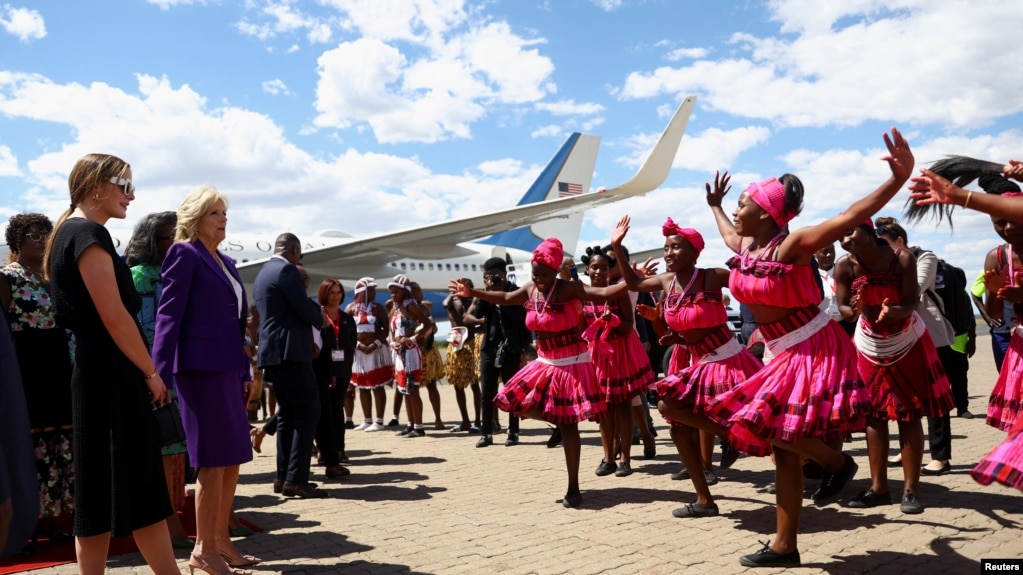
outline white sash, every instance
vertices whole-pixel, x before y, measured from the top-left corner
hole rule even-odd
[[[585,351],[577,355],[561,358],[553,359],[555,358],[538,357],[536,361],[549,365],[561,367],[582,363],[591,363],[591,357],[589,351]]]
[[[766,342],[763,359],[764,363],[766,364],[783,351],[800,343],[806,340],[819,331],[832,320],[828,314],[823,311],[819,311],[818,315],[813,318],[810,322],[798,328],[775,339]]]

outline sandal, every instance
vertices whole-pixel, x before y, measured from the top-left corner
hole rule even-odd
[[[689,518],[710,517],[719,515],[719,511],[717,505],[704,506],[694,503],[686,503],[683,507],[673,510],[672,515],[677,518]]]

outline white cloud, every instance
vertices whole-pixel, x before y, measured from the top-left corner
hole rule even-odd
[[[173,86],[168,79],[142,75],[137,77],[137,90],[127,91],[104,84],[58,84],[41,76],[0,72],[0,115],[68,126],[75,139],[23,162],[26,178],[36,183],[12,204],[50,214],[59,214],[67,206],[67,171],[85,153],[100,151],[116,154],[132,164],[138,193],[127,220],[109,223],[113,229],[128,228],[142,213],[175,209],[186,193],[198,183],[213,183],[232,200],[231,230],[265,232],[318,230],[329,227],[360,235],[466,216],[512,205],[535,178],[541,167],[510,159],[483,162],[466,174],[435,174],[417,159],[346,148],[336,156],[312,156],[287,139],[281,126],[263,114],[231,106],[211,107],[206,99],[186,85]],[[0,176],[18,170],[18,163],[9,149],[0,146]],[[345,205],[344,211],[330,216],[330,206]]]
[[[609,12],[614,10],[620,7],[624,4],[623,0],[591,0],[592,3],[603,10]]]
[[[935,123],[957,129],[979,127],[1003,116],[1023,111],[1023,100],[1015,96],[1023,90],[1023,76],[1004,72],[1016,68],[1016,32],[1023,27],[1023,3],[963,3],[956,0],[830,3],[828,8],[803,0],[771,1],[772,18],[786,35],[770,38],[737,33],[731,41],[735,48],[724,59],[702,59],[677,67],[665,67],[629,74],[618,95],[624,99],[653,97],[662,94],[703,93],[702,106],[742,117],[766,119],[783,126],[856,125],[865,121],[898,118],[905,123]]]
[[[145,0],[149,3],[157,6],[162,10],[166,11],[173,7],[197,4],[206,5],[208,0]]]
[[[0,176],[20,176],[21,174],[17,159],[14,153],[9,147],[0,144]]]
[[[554,90],[549,78],[553,72],[553,63],[531,47],[542,41],[524,39],[512,33],[506,24],[490,24],[441,39],[433,38],[433,46],[404,50],[394,44],[370,37],[340,44],[337,48],[324,52],[319,58],[315,125],[324,128],[347,128],[356,122],[365,122],[371,126],[377,140],[384,143],[433,142],[446,139],[471,137],[471,124],[483,117],[493,103],[520,104],[538,101]]]
[[[571,115],[588,115],[597,114],[605,111],[606,109],[603,105],[591,102],[585,103],[577,103],[571,99],[554,102],[540,102],[535,105],[535,108],[540,111],[544,111],[556,116]]]
[[[701,171],[712,170],[733,165],[741,153],[765,142],[772,134],[768,128],[756,126],[749,126],[728,130],[710,128],[698,134],[687,132],[681,140],[672,167]],[[660,132],[635,135],[617,144],[630,150],[628,154],[615,160],[620,163],[638,169],[660,136]]]
[[[529,135],[533,138],[549,138],[562,135],[564,131],[561,126],[554,124],[551,125],[543,126],[532,131]]]
[[[262,88],[264,92],[274,95],[290,95],[291,93],[286,84],[279,78],[262,82]]]
[[[703,58],[709,55],[709,50],[705,48],[679,48],[669,51],[665,56],[665,58],[670,61],[676,61],[686,59],[696,59]]]
[[[0,8],[0,24],[6,32],[14,36],[24,43],[44,38],[47,34],[44,20],[38,11],[26,8],[18,8],[4,3]]]

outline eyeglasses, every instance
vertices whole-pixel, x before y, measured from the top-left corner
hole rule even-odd
[[[124,194],[126,196],[134,195],[135,191],[135,188],[131,180],[120,177],[111,177],[109,182],[118,186],[121,187]]]
[[[484,274],[484,278],[487,279],[494,280],[501,279],[505,278],[505,274],[499,272],[496,272],[492,273]]]
[[[23,235],[33,241],[39,241],[44,240],[49,237],[50,231],[45,232],[33,231],[32,232],[28,232]]]

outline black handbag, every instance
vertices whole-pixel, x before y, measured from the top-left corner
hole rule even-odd
[[[172,401],[154,409],[153,412],[157,422],[161,439],[161,445],[165,447],[185,441],[185,432],[183,426],[179,409],[177,402]]]

